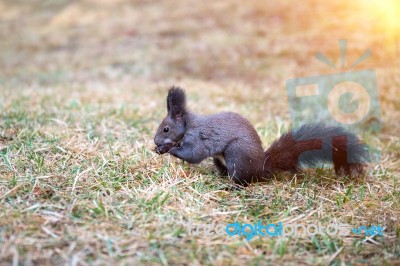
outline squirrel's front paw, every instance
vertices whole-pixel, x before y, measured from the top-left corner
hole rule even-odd
[[[156,153],[160,154],[161,155],[165,153],[168,153],[173,147],[173,145],[167,144],[163,145],[160,145],[155,148]]]

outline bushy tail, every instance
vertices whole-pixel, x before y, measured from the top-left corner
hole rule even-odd
[[[279,171],[297,171],[301,166],[310,167],[320,166],[324,163],[333,163],[336,174],[345,174],[350,175],[356,173],[361,174],[370,157],[367,146],[360,141],[355,135],[345,130],[344,128],[335,126],[327,126],[324,124],[320,123],[318,124],[308,124],[304,125],[298,129],[287,133],[283,135],[268,148],[265,153],[266,158],[265,163],[265,170],[270,174]]]

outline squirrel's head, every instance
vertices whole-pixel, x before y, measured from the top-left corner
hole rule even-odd
[[[160,154],[166,153],[175,146],[179,144],[183,137],[185,133],[186,121],[187,114],[186,103],[186,98],[184,90],[178,87],[173,86],[168,92],[167,101],[167,111],[168,113],[161,123],[158,129],[154,138],[154,142],[156,146],[156,152]]]

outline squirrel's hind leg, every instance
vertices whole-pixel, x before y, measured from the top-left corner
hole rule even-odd
[[[265,158],[265,154],[260,142],[254,142],[243,139],[239,139],[232,142],[228,145],[224,151],[224,157],[228,171],[229,176],[233,182],[237,184],[245,187],[249,185],[250,183],[267,181],[269,177],[263,172],[269,172],[264,169]]]

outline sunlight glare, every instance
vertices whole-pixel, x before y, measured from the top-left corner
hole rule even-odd
[[[380,25],[383,29],[388,31],[391,35],[399,35],[400,31],[400,0],[368,0],[363,2],[368,4],[368,8],[370,12],[378,16],[380,20]]]

